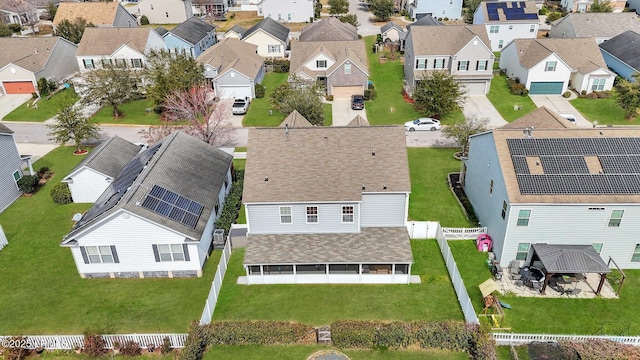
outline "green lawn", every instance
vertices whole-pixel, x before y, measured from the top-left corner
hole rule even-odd
[[[609,98],[597,99],[577,98],[570,101],[573,106],[588,120],[592,122],[596,122],[600,125],[640,125],[640,115],[630,120],[625,118],[624,111],[616,103],[613,97]]]
[[[460,172],[461,162],[453,157],[454,149],[444,148],[407,148],[412,188],[409,204],[409,219],[421,221],[431,220],[440,222],[442,226],[451,227],[464,227],[473,226],[467,219],[462,209],[448,185],[447,174],[451,172]]]
[[[373,125],[403,124],[405,122],[423,116],[414,109],[413,105],[405,102],[402,94],[403,80],[404,76],[403,69],[403,65],[400,60],[389,60],[384,64],[379,63],[379,54],[375,54],[371,50],[375,40],[375,36],[369,36],[364,38],[369,63],[370,81],[374,83],[377,92],[377,96],[375,100],[367,101],[365,108],[367,112],[368,121]],[[458,110],[440,119],[443,124],[452,124],[466,121],[462,111]]]
[[[35,163],[34,168],[46,166],[55,172],[55,178],[31,198],[21,197],[0,215],[0,221],[10,244],[0,252],[0,315],[0,334],[81,334],[88,329],[101,329],[107,333],[133,333],[186,332],[190,321],[200,317],[220,255],[219,251],[214,252],[205,266],[203,278],[183,279],[81,279],[77,272],[70,250],[59,246],[63,236],[72,228],[72,214],[86,211],[91,205],[83,204],[56,205],[50,198],[49,192],[83,157],[72,155],[72,147],[59,147]]]
[[[117,119],[113,117],[113,108],[108,106],[103,107],[90,118],[90,122],[102,124],[120,124],[143,125],[156,125],[160,123],[160,115],[152,111],[147,111],[147,109],[153,109],[155,105],[152,99],[143,99],[129,102],[117,107],[123,113],[122,117]]]
[[[73,86],[57,93],[48,100],[44,97],[37,102],[37,108],[32,107],[33,100],[29,100],[5,116],[2,120],[7,121],[17,121],[42,122],[55,116],[60,110],[63,105],[69,102],[76,102],[80,98],[75,92]]]
[[[100,357],[91,357],[85,354],[77,354],[73,351],[46,351],[39,355],[33,356],[33,358],[43,359],[66,360],[112,360],[113,358],[112,354],[108,354]],[[144,354],[137,356],[125,356],[121,354],[117,356],[117,360],[173,360],[177,353],[174,351],[165,355],[160,355],[156,353],[152,354]]]
[[[204,358],[206,360],[241,360],[245,359],[258,360],[269,360],[273,359],[286,360],[296,360],[305,359],[316,352],[322,350],[332,349],[332,347],[308,345],[293,345],[291,346],[235,346],[213,347],[208,350]],[[463,352],[453,352],[440,350],[424,351],[382,351],[360,350],[338,350],[353,360],[419,360],[463,360],[469,358],[467,354]]]
[[[619,299],[532,298],[507,295],[500,297],[504,302],[511,305],[512,309],[505,310],[506,315],[504,325],[513,329],[517,333],[579,334],[640,335],[640,315],[637,310],[640,293],[640,270],[625,270],[627,277]],[[448,241],[451,249],[476,311],[480,311],[482,307],[482,299],[478,285],[492,276],[484,263],[488,256],[475,250],[474,241]]]
[[[237,277],[246,275],[242,266],[244,255],[244,249],[237,249],[233,251],[215,312],[213,316],[215,320],[273,320],[296,321],[312,325],[325,325],[340,319],[378,319],[407,321],[416,320],[463,320],[462,315],[443,260],[435,240],[413,240],[411,244],[413,251],[414,263],[411,273],[421,275],[422,284],[396,285],[253,285],[249,286],[237,284]]]
[[[329,104],[325,103],[324,106],[324,126],[331,126],[332,124],[332,104]]]
[[[262,84],[266,89],[266,95],[262,98],[257,98],[252,100],[247,113],[243,119],[243,126],[277,127],[283,120],[287,116],[274,109],[269,102],[270,96],[274,89],[281,85],[286,83],[288,77],[288,73],[276,73],[272,72],[266,74],[263,80]],[[271,109],[272,114],[268,113]]]
[[[506,121],[511,122],[531,112],[536,109],[536,106],[528,96],[512,95],[506,81],[506,76],[500,75],[502,76],[496,76],[492,79],[490,91],[487,97]],[[519,110],[514,110],[515,105],[522,108]]]

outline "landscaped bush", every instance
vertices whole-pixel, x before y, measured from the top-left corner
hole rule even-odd
[[[55,90],[57,86],[55,82],[53,81],[49,81],[45,78],[40,78],[37,83],[38,87],[38,91],[39,91],[41,96],[45,96],[50,94],[51,92]]]
[[[127,340],[123,345],[120,350],[121,354],[125,355],[126,356],[136,356],[141,354],[141,349],[138,343],[135,342],[131,340]]]
[[[621,343],[608,340],[590,340],[583,342],[574,342],[562,343],[563,345],[568,346],[576,350],[579,354],[582,360],[597,360],[606,359],[627,360],[640,359],[640,347],[636,347],[631,345],[626,345]]]
[[[172,351],[171,344],[169,337],[165,337],[164,336],[162,345],[160,349],[161,354],[163,355],[167,354]]]
[[[107,351],[106,347],[105,349],[106,344],[103,338],[99,332],[86,332],[84,336],[84,347],[83,351],[90,357],[98,357],[104,355]]]
[[[4,360],[20,360],[24,359],[27,355],[27,349],[23,346],[17,346],[13,347],[8,347],[2,348],[4,355]],[[23,344],[21,343],[26,342],[24,337],[18,336],[14,336],[9,340],[8,344],[11,345],[15,344],[18,345]]]
[[[313,333],[313,328],[308,325],[297,323],[278,321],[250,321],[228,321],[212,322],[208,327],[210,339],[209,344],[214,346],[219,345],[268,345],[297,344],[305,342],[309,337],[308,335]]]
[[[519,79],[515,79],[507,78],[507,82],[509,87],[512,94],[516,95],[520,95],[524,96],[528,95],[528,91],[525,86],[525,85],[520,83]]]
[[[409,324],[402,322],[396,322],[398,321],[380,325],[375,337],[375,344],[377,348],[382,349],[394,349],[394,350],[407,347],[409,345],[411,337],[410,336],[411,329]]]
[[[8,27],[12,32],[17,33],[21,32],[22,28],[23,27],[19,24],[11,23],[13,24],[9,24]]]
[[[373,89],[366,89],[368,90],[364,90],[364,92],[363,96],[365,100],[374,100],[377,96],[377,90]]]
[[[57,183],[51,190],[50,195],[53,200],[56,204],[64,205],[65,204],[69,204],[73,202],[71,193],[67,183]]]
[[[599,92],[594,92],[600,100],[600,98],[608,98],[612,97],[612,92],[610,91],[597,91]]]
[[[348,320],[346,321],[338,321],[331,324],[331,335],[333,344],[339,348],[349,348],[370,349],[375,347],[377,330],[381,323],[376,321],[362,321]]]
[[[255,87],[255,97],[258,98],[264,98],[265,94],[266,94],[266,90],[264,86],[260,84],[256,84]]]
[[[571,92],[569,91],[564,92],[562,95],[564,98],[569,98],[571,96]]]
[[[149,20],[147,16],[146,15],[142,15],[140,19],[140,24],[143,25],[149,25]]]
[[[232,188],[226,198],[221,215],[215,224],[215,229],[225,229],[225,236],[227,235],[232,223],[234,223],[238,216],[238,212],[241,206],[243,187],[244,170],[235,170],[236,180],[232,184]]]
[[[33,194],[38,188],[39,181],[39,177],[36,175],[25,175],[17,181],[17,184],[20,190],[28,194]]]
[[[271,58],[273,59],[267,59],[265,60],[265,64],[266,66],[271,65],[273,66],[273,72],[280,73],[289,73],[290,63],[288,60],[284,59],[275,59]]]
[[[201,360],[206,350],[209,339],[209,331],[207,326],[202,325],[202,327],[196,319],[191,324],[189,332],[183,348],[180,352],[178,359],[183,360]]]
[[[334,96],[332,95],[326,95],[325,97],[327,101],[332,101],[334,100]]]

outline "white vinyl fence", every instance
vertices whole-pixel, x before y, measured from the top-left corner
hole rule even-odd
[[[627,345],[640,346],[640,336],[625,336],[603,335],[567,335],[545,334],[527,334],[505,333],[493,333],[492,336],[497,345],[525,345],[534,342],[551,342],[566,341],[581,342],[589,340],[609,340],[619,342]]]
[[[486,233],[487,229],[486,227],[478,227],[474,228],[442,228],[443,234],[446,240],[461,240],[476,239],[480,234]]]
[[[1,226],[0,227],[0,250],[2,250],[7,244],[8,246],[8,241]]]
[[[429,221],[411,221],[407,223],[407,229],[409,233],[409,237],[412,239],[434,239],[436,236],[437,230],[440,226],[439,222]]]
[[[21,347],[29,349],[42,348],[49,350],[68,350],[84,347],[84,335],[22,335],[20,340],[12,340],[13,336],[0,336],[0,344],[4,347]],[[106,343],[105,348],[112,349],[115,341],[122,345],[129,341],[134,341],[141,347],[145,348],[151,344],[157,348],[162,346],[165,338],[169,339],[172,348],[183,348],[188,334],[110,334],[102,336]]]
[[[228,236],[218,266],[209,294],[206,300],[203,312],[200,320],[200,324],[209,324],[213,315],[224,277],[227,269],[227,267],[231,253],[231,242]]]

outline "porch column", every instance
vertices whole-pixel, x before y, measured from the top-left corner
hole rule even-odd
[[[545,274],[545,279],[543,285],[542,284],[541,294],[545,295],[546,288],[548,284],[549,280],[554,274],[555,273],[549,273]]]
[[[596,296],[600,294],[601,290],[606,279],[606,274],[602,273],[601,275],[600,273],[601,278],[596,292]]]

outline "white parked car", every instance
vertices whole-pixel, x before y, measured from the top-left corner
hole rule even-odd
[[[571,123],[575,125],[576,123],[576,117],[572,114],[558,114],[567,120]]]
[[[404,125],[406,131],[419,131],[423,130],[430,131],[435,131],[440,129],[441,127],[440,121],[432,118],[421,118],[406,122]]]
[[[250,101],[249,97],[244,97],[246,98],[239,98],[235,99],[233,104],[232,107],[232,113],[235,115],[239,115],[246,114],[247,111],[250,103]]]

